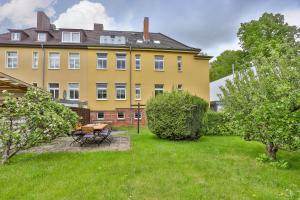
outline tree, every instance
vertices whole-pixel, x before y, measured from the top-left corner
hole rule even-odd
[[[299,48],[299,43],[296,42],[295,37],[300,32],[299,28],[295,26],[291,26],[284,22],[284,16],[280,14],[265,13],[257,20],[253,20],[246,23],[242,23],[238,31],[237,35],[239,39],[242,50],[240,51],[233,51],[227,50],[222,53],[216,60],[211,63],[210,76],[210,80],[213,81],[231,74],[232,70],[231,69],[232,64],[235,64],[236,71],[249,67],[251,62],[259,57],[264,57],[266,58],[271,56],[270,51],[277,51],[279,56],[287,54],[287,51],[294,51],[294,54]]]
[[[244,52],[240,50],[235,51],[233,50],[227,50],[222,53],[211,63],[210,72],[210,81],[218,80],[219,79],[228,75],[232,74],[232,64],[236,65],[235,66],[235,70],[239,70],[245,67],[243,65]]]
[[[2,163],[5,163],[12,157],[21,150],[27,149],[40,143],[50,141],[54,139],[58,136],[69,132],[75,127],[78,118],[77,114],[72,111],[68,108],[52,100],[50,94],[38,88],[30,88],[24,96],[19,98],[14,97],[12,94],[4,91],[4,101],[2,107],[0,107],[0,151],[2,154]]]
[[[246,23],[242,23],[237,34],[240,41],[241,46],[247,57],[250,62],[253,58],[262,57],[269,57],[271,56],[270,52],[275,50],[280,56],[286,54],[286,52],[292,48],[298,48],[299,44],[296,42],[295,37],[299,32],[299,28],[295,26],[291,26],[284,21],[284,16],[280,14],[265,13],[257,20],[253,20]],[[282,45],[287,44],[289,45]]]
[[[287,53],[283,54],[275,49],[268,51],[268,57],[262,56],[253,61],[256,67],[256,71],[249,69],[243,70],[235,75],[235,80],[227,82],[225,87],[222,88],[223,97],[221,99],[224,105],[224,110],[230,116],[232,124],[234,123],[245,139],[259,141],[266,145],[267,154],[271,160],[275,160],[278,149],[291,150],[296,150],[300,148],[300,67],[299,56],[295,55],[293,49]],[[290,44],[282,44],[286,49]]]

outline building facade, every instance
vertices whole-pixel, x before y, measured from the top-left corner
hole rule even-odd
[[[50,91],[54,98],[75,102],[79,101],[86,102],[87,106],[91,111],[91,122],[102,121],[120,125],[136,124],[138,116],[145,124],[145,114],[143,108],[141,114],[136,112],[136,104],[146,104],[148,99],[162,92],[174,89],[185,90],[204,99],[209,102],[209,67],[208,62],[211,57],[200,54],[200,49],[190,47],[160,33],[149,33],[149,18],[144,19],[144,32],[116,31],[105,31],[102,24],[94,24],[94,30],[72,29],[57,29],[43,12],[37,12],[37,27],[25,29],[9,29],[9,33],[0,34],[0,71],[24,81]]]

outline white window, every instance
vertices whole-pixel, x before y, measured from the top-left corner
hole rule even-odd
[[[118,54],[116,55],[117,59],[117,70],[125,70],[126,68],[126,54],[121,53],[123,54]]]
[[[107,83],[98,83],[96,84],[97,96],[97,100],[107,100]]]
[[[77,83],[70,83],[69,86],[69,99],[72,100],[78,100],[79,98],[79,84]]]
[[[184,90],[182,88],[182,84],[178,84],[177,86],[177,90],[180,91]]]
[[[123,112],[117,112],[117,119],[120,120],[124,120],[125,118],[125,113]]]
[[[164,69],[164,57],[162,56],[155,56],[155,70],[158,71],[163,71]]]
[[[32,67],[33,69],[37,69],[38,67],[38,52],[33,52]]]
[[[52,98],[57,99],[59,98],[59,84],[57,83],[49,83],[48,87],[48,91],[51,93],[52,97]]]
[[[80,43],[80,32],[62,32],[62,42],[76,43]]]
[[[135,87],[135,99],[137,100],[141,100],[141,85],[140,84],[136,84]]]
[[[6,57],[7,60],[6,61],[7,68],[16,68],[18,63],[18,57],[17,52],[13,51],[9,51],[11,52],[7,52]]]
[[[142,117],[142,112],[134,112],[134,118],[135,120],[140,119],[141,121]]]
[[[69,53],[69,69],[80,69],[80,54],[78,53]]]
[[[116,83],[115,87],[116,93],[116,99],[119,100],[125,100],[126,98],[126,84],[124,83]]]
[[[162,84],[155,84],[155,96],[156,96],[163,93],[164,89],[164,85]]]
[[[135,69],[137,70],[141,70],[141,59],[140,55],[136,55],[135,58]]]
[[[20,41],[21,37],[21,33],[16,32],[12,32],[11,35],[11,40],[16,41]]]
[[[58,53],[49,53],[49,69],[59,69],[60,67],[60,54]]]
[[[182,71],[182,58],[183,57],[179,56],[177,58],[177,63],[178,71]]]
[[[38,38],[36,39],[40,42],[46,42],[47,38],[46,33],[38,33]]]
[[[97,69],[107,69],[107,53],[97,53]]]
[[[97,115],[97,120],[104,120],[105,119],[105,115],[104,112],[98,112]]]

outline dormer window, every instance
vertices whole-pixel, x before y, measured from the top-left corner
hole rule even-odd
[[[14,41],[20,41],[21,37],[21,33],[17,32],[12,32],[11,35],[11,40]]]
[[[38,33],[38,38],[36,39],[40,42],[46,42],[47,37],[46,34],[47,33]]]
[[[62,32],[62,42],[73,43],[80,43],[80,32]]]

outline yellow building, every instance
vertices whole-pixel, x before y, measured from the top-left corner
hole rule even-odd
[[[112,31],[103,30],[103,24],[94,24],[94,30],[70,29],[57,29],[43,12],[37,12],[37,27],[21,30],[11,29],[6,33],[0,35],[0,71],[26,82],[34,84],[51,92],[54,98],[62,99],[66,103],[79,106],[79,102],[85,102],[90,111],[91,121],[104,121],[119,125],[135,123],[139,115],[136,111],[134,106],[138,103],[145,104],[149,98],[164,91],[169,91],[173,89],[185,90],[204,99],[209,102],[209,56],[200,55],[200,49],[190,47],[160,33],[150,33],[148,18],[144,19],[144,32]],[[145,115],[143,111],[140,116],[144,124]]]

